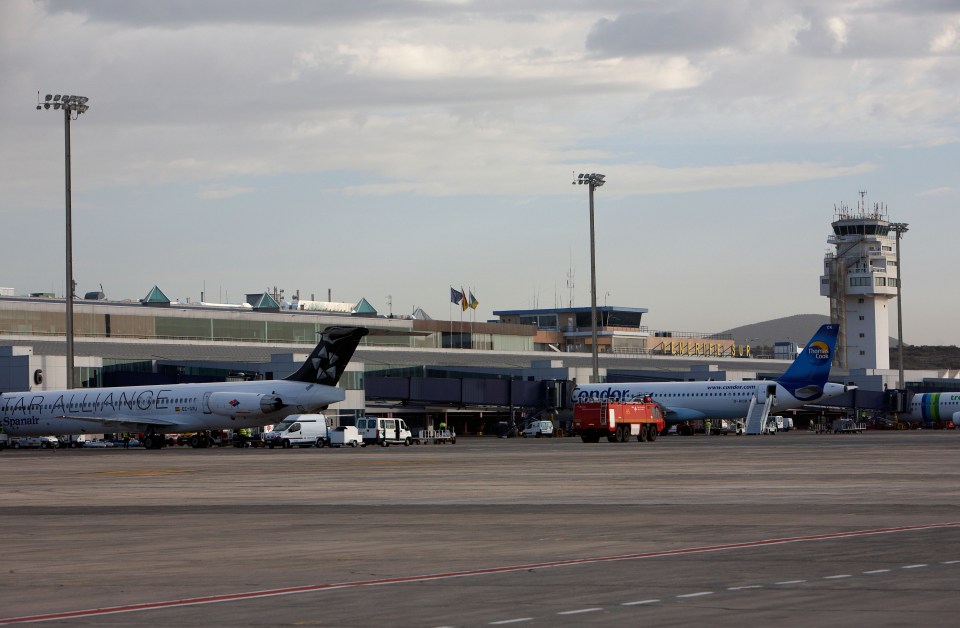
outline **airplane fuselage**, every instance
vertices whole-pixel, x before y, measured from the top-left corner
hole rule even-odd
[[[312,412],[344,399],[344,392],[338,388],[305,382],[282,380],[86,389],[8,393],[0,394],[0,424],[10,436],[52,435],[132,431],[139,423],[140,431],[151,429],[158,433],[166,433],[251,427],[276,422],[290,414]]]
[[[573,402],[605,400],[612,401],[629,401],[639,395],[648,395],[668,411],[667,422],[674,423],[691,420],[714,419],[736,419],[745,417],[754,396],[762,400],[771,395],[775,396],[772,406],[779,411],[798,407],[842,394],[845,390],[844,385],[827,383],[819,394],[811,394],[800,400],[776,381],[754,381],[669,382],[647,383],[585,384],[577,386],[573,393]]]
[[[942,393],[925,393],[913,395],[910,406],[910,416],[912,420],[928,422],[952,421],[954,425],[960,427],[960,392],[944,392]]]

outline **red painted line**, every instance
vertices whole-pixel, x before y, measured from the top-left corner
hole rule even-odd
[[[519,565],[361,581],[307,585],[292,587],[137,604],[5,618],[0,618],[0,625],[22,623],[50,621],[205,604],[226,602],[330,590],[437,580],[514,572],[528,570],[682,555],[761,547],[780,544],[807,542],[943,528],[960,527],[960,521],[873,529],[761,540],[736,543],[589,558],[583,558]]]

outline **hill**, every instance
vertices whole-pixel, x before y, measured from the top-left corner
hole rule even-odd
[[[742,326],[728,330],[723,333],[732,335],[737,344],[749,344],[754,347],[771,346],[774,342],[791,340],[802,346],[808,341],[820,326],[830,322],[827,315],[803,314]],[[916,369],[933,370],[960,369],[960,347],[952,346],[915,346],[904,343],[904,368],[909,370]],[[893,369],[898,368],[899,355],[896,338],[890,338],[890,364]]]
[[[723,333],[732,335],[737,344],[749,344],[753,346],[772,346],[773,342],[791,340],[802,346],[810,339],[820,326],[830,322],[829,316],[814,314],[801,314],[742,326],[727,330]]]

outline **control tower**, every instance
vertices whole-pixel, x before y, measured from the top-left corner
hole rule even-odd
[[[898,296],[899,273],[897,243],[898,235],[906,230],[906,225],[889,222],[886,205],[875,204],[871,210],[866,207],[865,192],[860,192],[860,200],[856,211],[843,204],[835,208],[835,218],[832,223],[833,233],[828,239],[828,243],[836,247],[835,252],[827,252],[824,261],[824,272],[821,278],[821,295],[829,297],[831,322],[840,323],[840,334],[837,341],[835,365],[842,368],[855,369],[889,369],[889,302]]]

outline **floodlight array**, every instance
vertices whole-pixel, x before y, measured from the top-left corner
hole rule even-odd
[[[48,110],[52,108],[56,110],[62,109],[78,115],[84,113],[89,109],[88,98],[84,96],[68,95],[55,94],[57,95],[46,94],[43,102],[37,104],[37,110],[43,109]]]

